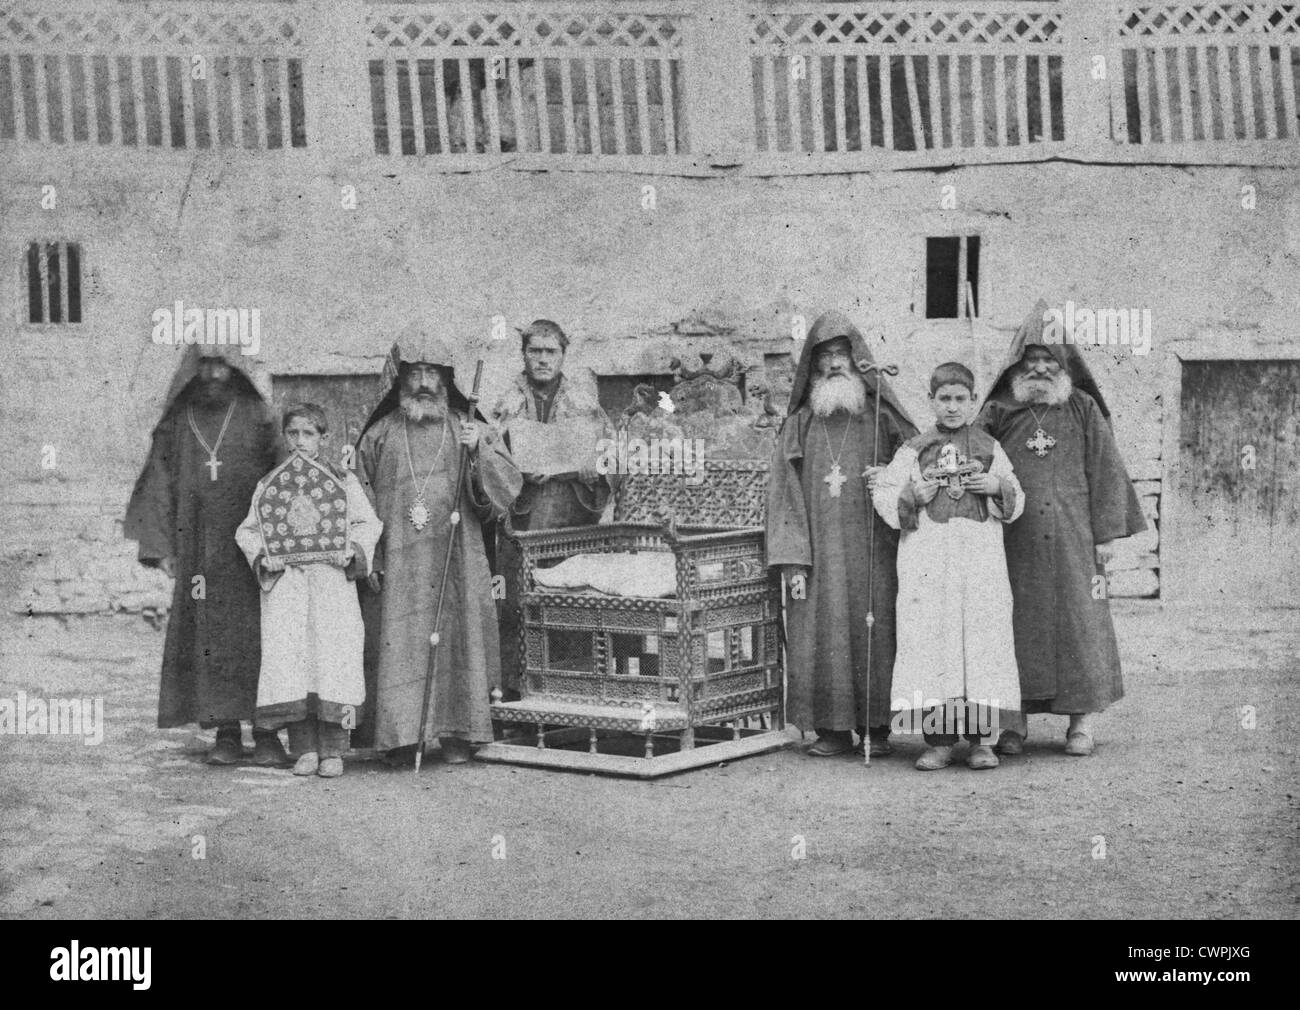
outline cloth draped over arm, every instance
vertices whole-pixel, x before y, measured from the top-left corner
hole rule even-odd
[[[990,472],[1001,484],[1000,494],[989,497],[989,508],[991,516],[1005,523],[1013,522],[1022,515],[1025,505],[1025,498],[1023,490],[1008,457],[1000,445],[995,445],[994,457]]]
[[[519,494],[523,484],[522,475],[512,459],[499,431],[484,423],[477,422],[480,436],[476,452],[471,457],[471,465],[467,467],[465,490],[467,499],[481,522],[495,521],[505,515]]]
[[[282,575],[283,571],[268,572],[258,564],[263,554],[263,546],[260,528],[260,520],[256,510],[256,503],[265,485],[260,481],[251,499],[248,513],[237,529],[235,535],[235,539],[258,581],[261,591],[269,592]]]
[[[1089,397],[1084,401],[1085,467],[1088,482],[1093,541],[1097,545],[1146,530],[1147,525],[1134,489],[1120,456],[1111,427],[1094,401]]]
[[[348,566],[349,578],[364,578],[370,575],[374,569],[374,557],[383,527],[360,482],[354,474],[348,472],[345,477],[348,505],[349,539],[355,550],[354,557]]]
[[[811,414],[801,412],[790,416],[784,421],[774,445],[767,490],[767,526],[766,545],[768,566],[793,565],[812,566],[812,554],[810,529],[801,476],[805,432],[803,420]]]
[[[879,476],[872,494],[873,506],[882,520],[892,528],[898,530],[911,530],[917,527],[917,504],[911,494],[911,488],[914,471],[919,478],[918,455],[915,449],[905,444],[897,451],[889,464]]]
[[[124,527],[125,538],[138,541],[138,560],[147,567],[157,567],[162,558],[177,556],[176,490],[174,483],[174,467],[171,457],[174,445],[176,416],[174,411],[154,429],[147,461],[136,483],[127,509]]]

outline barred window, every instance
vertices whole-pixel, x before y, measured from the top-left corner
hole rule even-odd
[[[79,243],[50,241],[29,243],[25,261],[26,285],[28,300],[27,322],[33,324],[80,324],[82,319],[83,258]]]
[[[979,316],[979,277],[980,235],[964,236],[932,237],[926,239],[926,281],[925,296],[926,318],[962,318]]]

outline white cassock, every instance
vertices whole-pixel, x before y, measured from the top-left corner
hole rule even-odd
[[[923,506],[915,510],[916,529],[902,531],[897,557],[898,592],[896,604],[897,644],[890,708],[897,713],[963,699],[1013,713],[1021,707],[1012,618],[1012,597],[1004,548],[1003,523],[1017,520],[1024,508],[1024,497],[1006,454],[995,443],[989,471],[1014,493],[1013,513],[1004,517],[996,497],[988,497],[988,518],[982,521],[956,516],[937,523]],[[911,443],[902,445],[879,479],[872,500],[881,518],[894,529],[901,529],[899,498],[911,479],[921,480],[918,452]]]
[[[237,542],[261,583],[261,668],[257,694],[257,726],[270,729],[314,715],[328,722],[342,723],[349,710],[355,719],[365,700],[363,660],[364,631],[356,587],[341,567],[325,563],[289,565],[281,572],[264,572],[256,564],[263,547],[253,506],[235,534]],[[361,561],[362,578],[371,572],[375,547],[383,528],[357,478],[349,472],[345,478],[348,506],[349,539]],[[253,497],[254,504],[263,489],[260,483]]]

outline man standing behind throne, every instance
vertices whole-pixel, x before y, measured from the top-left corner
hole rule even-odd
[[[570,437],[570,422],[586,422],[576,426],[579,434],[585,428],[607,439],[614,435],[597,397],[594,383],[577,381],[562,371],[569,340],[558,324],[546,319],[537,319],[521,332],[524,369],[488,414],[492,422],[508,439],[513,434],[511,449],[524,475],[525,485],[510,510],[511,524],[518,530],[541,530],[596,524],[610,496],[611,481],[596,471],[597,454],[595,441],[590,456],[572,472],[549,474],[532,471],[523,452],[523,428],[528,428],[538,437],[556,439]],[[508,701],[517,696],[521,675],[518,636],[522,617],[514,578],[521,560],[517,546],[506,536],[498,544],[498,570],[505,574],[508,593],[500,614],[503,686]]]

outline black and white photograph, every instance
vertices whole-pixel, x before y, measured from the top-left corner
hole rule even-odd
[[[1300,445],[1300,3],[1130,0],[0,0],[0,510],[8,544],[0,577],[0,919],[26,923],[292,920],[921,920],[968,944],[1006,919],[1054,922],[1022,948],[1038,964],[1066,959],[1051,930],[1101,920],[1215,922],[1216,930],[1109,926],[1105,951],[1081,954],[1097,982],[1250,983],[1246,920],[1295,920],[1300,901]],[[34,977],[150,986],[148,963],[57,928]]]

